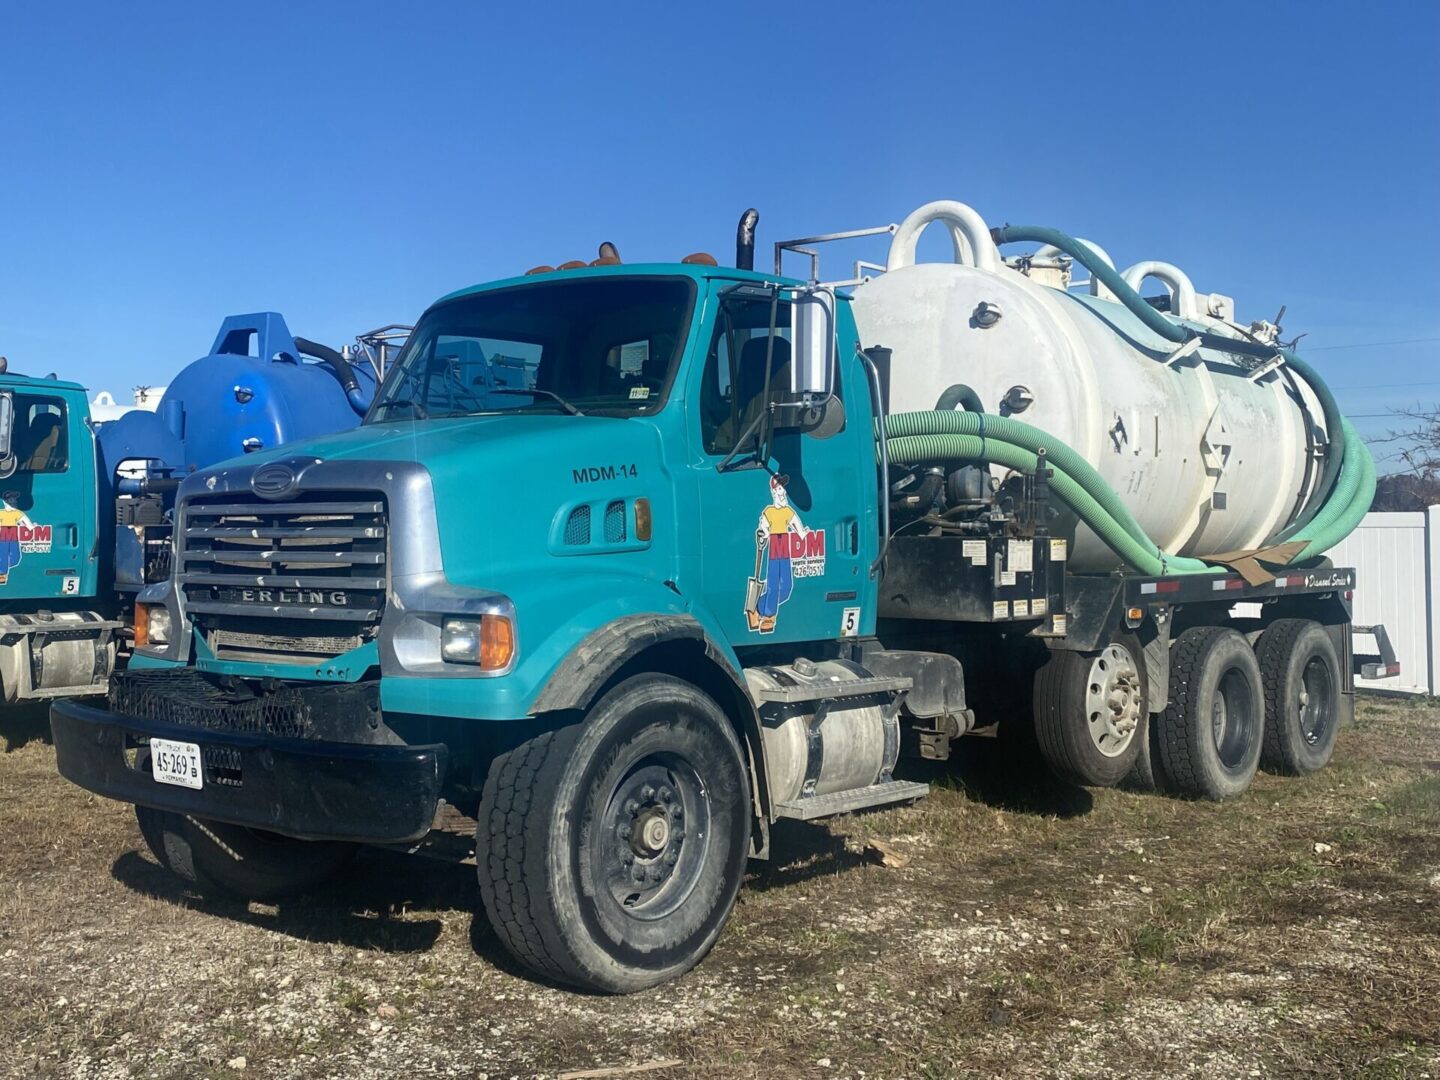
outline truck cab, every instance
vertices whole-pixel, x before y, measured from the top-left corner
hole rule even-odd
[[[729,908],[745,857],[762,847],[777,802],[818,791],[801,758],[787,766],[786,791],[774,793],[746,670],[795,660],[843,666],[824,680],[852,682],[864,715],[890,713],[847,765],[883,802],[924,793],[889,777],[898,750],[893,685],[846,668],[849,643],[873,633],[880,525],[872,384],[845,301],[812,303],[804,283],[703,264],[593,266],[507,280],[443,297],[420,320],[361,427],[198,471],[184,482],[178,499],[174,577],[139,593],[144,615],[130,668],[113,682],[108,711],[78,705],[55,712],[61,770],[84,785],[136,801],[149,836],[200,819],[313,842],[311,857],[340,843],[413,843],[428,832],[441,799],[489,822],[512,761],[601,707],[644,691],[651,723],[671,705],[703,732],[691,762],[641,755],[651,776],[610,811],[632,835],[649,826],[660,848],[613,858],[614,868],[642,866],[643,878],[606,893],[617,912],[658,903],[679,865],[687,892],[707,880],[706,913]],[[657,808],[690,802],[713,826],[688,851]],[[822,321],[816,386],[800,385],[794,326],[811,342],[815,313]],[[613,985],[628,989],[676,969],[676,959],[634,964]],[[677,958],[704,946],[719,922],[689,928]],[[775,669],[761,678],[780,699],[793,678]],[[567,977],[589,980],[606,966],[590,959]],[[789,711],[807,712],[797,690]],[[626,704],[621,731],[638,715]]]
[[[95,442],[84,388],[72,382],[0,372],[0,698],[7,702],[48,697],[80,687],[103,693],[114,659],[119,622],[97,607],[102,571],[98,537]]]

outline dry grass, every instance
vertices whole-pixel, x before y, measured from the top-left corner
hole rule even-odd
[[[371,852],[331,891],[281,906],[215,907],[185,894],[143,851],[128,808],[94,798],[57,778],[40,719],[0,719],[0,1045],[0,1076],[94,1077],[527,1076],[676,1057],[684,1066],[649,1077],[1440,1076],[1440,706],[1369,699],[1326,772],[1304,781],[1262,777],[1245,798],[1223,806],[1022,783],[999,773],[983,739],[966,748],[966,760],[934,776],[940,789],[919,806],[779,832],[774,865],[757,866],[729,928],[705,964],[677,984],[624,1000],[574,995],[531,981],[506,958],[477,908],[473,868]],[[866,838],[882,838],[912,858],[904,870],[871,866],[858,854]]]

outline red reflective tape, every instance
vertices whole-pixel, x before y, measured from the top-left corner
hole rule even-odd
[[[1172,580],[1156,583],[1154,591],[1158,593],[1171,593],[1179,591],[1182,583],[1178,580]]]

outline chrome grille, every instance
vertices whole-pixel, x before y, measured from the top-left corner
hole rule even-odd
[[[236,659],[304,663],[345,652],[372,636],[384,610],[387,581],[387,525],[384,499],[376,494],[307,493],[296,499],[272,502],[242,493],[192,497],[183,506],[178,581],[184,592],[186,608],[216,655]]]

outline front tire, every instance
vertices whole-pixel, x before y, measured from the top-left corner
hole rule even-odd
[[[1195,627],[1180,635],[1171,648],[1169,704],[1155,727],[1165,776],[1180,795],[1217,801],[1238,796],[1250,786],[1258,765],[1263,738],[1264,704],[1260,671],[1255,655],[1245,638],[1233,629],[1222,627]]]
[[[737,734],[718,704],[695,687],[676,678],[654,674],[632,677],[606,693],[581,723],[536,736],[493,761],[484,787],[477,825],[477,862],[481,897],[496,933],[516,958],[542,975],[589,990],[628,994],[669,980],[692,968],[712,947],[734,906],[748,856],[751,813],[748,777]]]
[[[136,805],[135,810],[141,834],[160,865],[209,896],[226,896],[248,901],[271,902],[312,889],[337,873],[354,854],[354,846],[341,843],[296,840],[268,832]]]
[[[1339,662],[1330,636],[1318,622],[1299,619],[1281,619],[1270,625],[1261,635],[1255,650],[1265,690],[1265,725],[1261,764],[1267,770],[1293,776],[1304,775],[1323,769],[1332,756],[1339,728],[1341,683]]]

